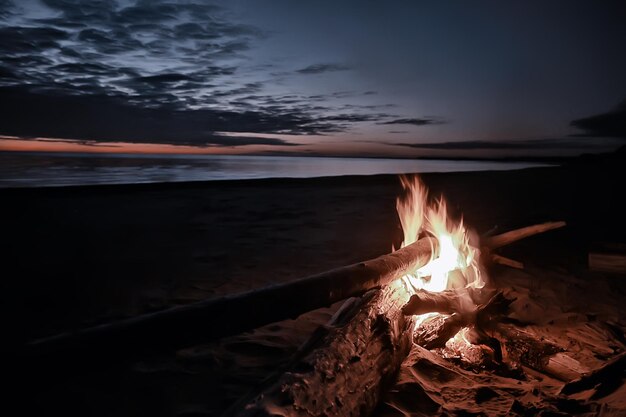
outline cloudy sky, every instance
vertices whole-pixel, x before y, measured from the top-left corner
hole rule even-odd
[[[33,149],[117,151],[419,156],[458,156],[571,155],[583,152],[609,150],[626,143],[626,52],[626,2],[570,1],[533,2],[467,1],[271,0],[191,1],[179,0],[0,0],[0,136],[0,150]]]

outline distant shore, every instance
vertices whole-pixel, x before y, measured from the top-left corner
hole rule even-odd
[[[539,162],[488,161],[464,160],[430,159],[339,158],[331,157],[210,155],[185,155],[85,154],[0,153],[0,188],[43,187],[139,183],[145,183],[235,180],[277,178],[311,178],[359,175],[396,174],[414,172],[457,172],[519,169],[550,165]]]

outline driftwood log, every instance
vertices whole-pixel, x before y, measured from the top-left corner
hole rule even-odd
[[[226,415],[231,416],[268,416],[273,415],[296,416],[365,416],[372,412],[385,388],[392,383],[400,365],[410,350],[414,317],[402,315],[401,306],[408,301],[409,295],[402,281],[397,280],[384,288],[368,292],[359,305],[354,308],[355,312],[345,324],[332,327],[322,339],[313,344],[309,343],[307,353],[298,356],[285,370],[267,381],[259,388],[235,404]]]
[[[437,250],[435,238],[424,238],[395,252],[373,259],[286,283],[170,309],[35,341],[27,345],[25,353],[29,362],[45,368],[58,366],[67,369],[91,368],[134,358],[139,355],[157,353],[202,343],[251,330],[266,324],[298,316],[308,311],[327,306],[344,299],[362,294],[369,290],[382,287],[429,262]]]

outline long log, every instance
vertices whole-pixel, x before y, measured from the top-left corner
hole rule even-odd
[[[414,317],[402,315],[401,306],[408,301],[409,295],[401,281],[397,280],[384,288],[367,293],[367,297],[357,309],[356,313],[344,326],[332,328],[318,344],[312,345],[306,355],[300,357],[285,370],[233,406],[226,415],[231,417],[272,416],[365,416],[373,411],[386,387],[391,384],[402,362],[410,350]]]
[[[52,366],[58,364],[66,368],[71,365],[93,367],[94,363],[101,365],[135,357],[140,354],[162,352],[209,341],[251,330],[266,324],[298,316],[308,311],[327,306],[346,298],[360,295],[369,290],[386,285],[400,277],[425,265],[436,252],[436,241],[431,238],[424,238],[395,252],[373,259],[286,283],[161,311],[31,342],[25,349],[29,361]]]
[[[66,367],[71,363],[80,366],[94,366],[93,357],[99,357],[97,364],[103,365],[123,359],[129,359],[145,353],[156,353],[214,340],[247,331],[277,321],[296,317],[305,312],[332,304],[337,301],[362,294],[370,289],[386,285],[398,277],[423,266],[436,254],[436,239],[424,238],[395,252],[367,261],[343,267],[290,282],[247,292],[204,301],[131,318],[112,323],[62,334],[28,343],[23,352],[31,363],[61,364]],[[565,222],[552,222],[520,229],[489,238],[483,245],[487,251],[537,233],[563,226]]]

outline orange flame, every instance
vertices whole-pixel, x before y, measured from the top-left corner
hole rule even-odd
[[[479,250],[470,244],[469,234],[462,221],[454,222],[448,217],[446,202],[442,199],[429,204],[428,199],[428,190],[417,176],[404,176],[399,177],[405,194],[398,198],[396,206],[404,234],[403,247],[417,241],[421,235],[430,235],[438,240],[439,254],[433,254],[433,259],[424,266],[403,277],[405,283],[410,292],[423,289],[433,292],[437,292],[456,287],[474,287],[481,288],[486,284],[483,280],[479,263]],[[432,314],[420,316],[417,321],[418,325]]]

